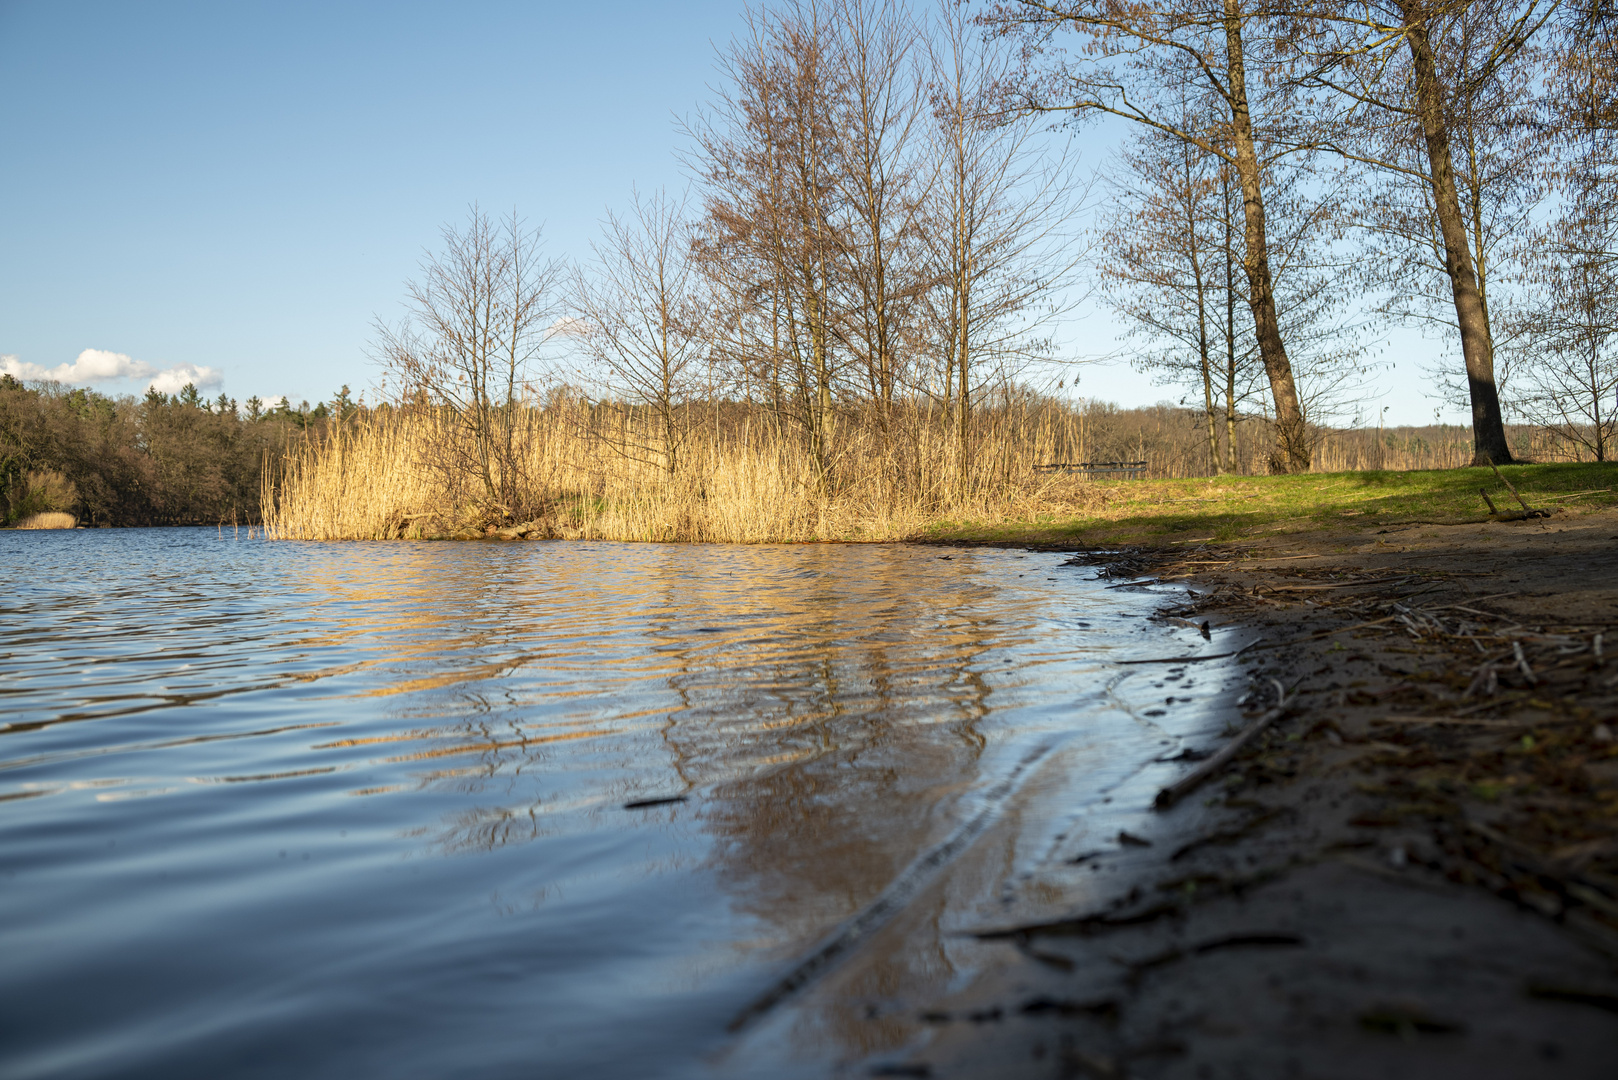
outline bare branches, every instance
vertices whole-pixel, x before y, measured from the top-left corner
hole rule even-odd
[[[1179,139],[1229,163],[1239,179],[1244,213],[1243,262],[1254,334],[1271,388],[1278,443],[1271,465],[1278,472],[1308,470],[1310,458],[1304,418],[1276,307],[1266,228],[1265,191],[1268,180],[1256,149],[1260,143],[1307,148],[1312,140],[1291,121],[1298,111],[1285,102],[1289,87],[1265,78],[1260,51],[1249,42],[1252,25],[1269,13],[1246,0],[1187,0],[1151,5],[1098,0],[1023,0],[999,5],[987,20],[1002,33],[1019,36],[1029,57],[1051,56],[1058,31],[1076,35],[1081,53],[1077,58],[1052,58],[1045,76],[1024,79],[1023,108],[1033,112],[1108,113]],[[1187,113],[1181,106],[1190,99],[1219,106]],[[1193,117],[1206,124],[1192,130],[1185,121]]]
[[[993,117],[991,105],[1012,74],[1012,57],[997,42],[982,42],[956,6],[941,2],[941,29],[932,58],[932,156],[936,171],[929,198],[928,256],[936,286],[929,295],[930,326],[942,364],[941,397],[954,414],[963,462],[969,458],[968,430],[973,398],[989,379],[1008,381],[1042,344],[1034,331],[1041,320],[1026,317],[1065,283],[1076,262],[1070,220],[1082,200],[1065,158],[1041,158],[1035,149],[1028,117]]]
[[[563,265],[542,257],[540,229],[529,229],[516,213],[497,223],[474,205],[465,227],[444,226],[441,252],[426,254],[419,279],[409,283],[405,317],[395,326],[377,320],[373,357],[383,366],[401,404],[441,410],[470,435],[470,442],[455,438],[443,440],[435,464],[449,474],[475,476],[484,506],[503,515],[513,513],[524,490],[516,444],[519,408],[529,389],[528,375],[550,336]]]
[[[710,314],[706,285],[692,262],[690,232],[684,204],[660,192],[645,199],[636,194],[629,217],[609,216],[603,239],[594,245],[595,266],[575,273],[572,296],[583,325],[578,328],[585,352],[597,363],[610,398],[648,409],[654,422],[648,434],[636,427],[621,451],[658,456],[665,471],[673,475],[687,430],[683,418],[693,390],[694,366],[707,356]]]

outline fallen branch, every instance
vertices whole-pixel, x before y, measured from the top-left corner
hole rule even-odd
[[[1519,641],[1515,639],[1512,643],[1512,648],[1518,668],[1531,686],[1538,685],[1538,680],[1528,663]]]
[[[1388,586],[1400,584],[1412,580],[1411,575],[1390,578],[1384,578],[1320,584],[1262,585],[1258,588],[1266,588],[1273,592],[1317,591],[1367,587],[1379,585]]]
[[[1249,743],[1288,710],[1285,690],[1278,680],[1271,680],[1277,689],[1278,697],[1277,705],[1253,721],[1212,757],[1177,782],[1159,791],[1154,803],[1155,808],[1161,810],[1168,808],[1220,771]]]
[[[1189,656],[1158,658],[1123,660],[1113,661],[1122,665],[1131,665],[1165,663],[1175,664],[1197,662],[1233,657],[1238,656],[1260,644],[1264,639],[1258,639],[1232,652],[1196,656]]]
[[[1493,503],[1489,499],[1486,492],[1482,492],[1486,503],[1490,506],[1492,516],[1504,521],[1541,517],[1549,518],[1550,514],[1548,510],[1532,508],[1503,475],[1491,459],[1490,466],[1497,477],[1522,507],[1522,514],[1502,513],[1495,511]]]

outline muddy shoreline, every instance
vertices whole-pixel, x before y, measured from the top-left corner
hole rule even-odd
[[[917,1005],[932,1035],[909,1053],[863,1063],[849,1074],[963,1077],[1365,1077],[1608,1077],[1618,1056],[1618,526],[1618,512],[1604,511],[1529,521],[1282,535],[1243,545],[1079,556],[1121,582],[1183,582],[1190,590],[1158,615],[1181,624],[1246,627],[1262,639],[1238,658],[1247,673],[1246,720],[1281,707],[1278,717],[1217,775],[1154,819],[1159,830],[1093,855],[1095,869],[1116,887],[1060,918],[1008,919],[978,932],[1007,950],[1005,961],[946,998]]]

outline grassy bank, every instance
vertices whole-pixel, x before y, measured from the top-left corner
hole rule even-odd
[[[930,525],[923,534],[929,540],[1047,545],[1162,545],[1195,541],[1228,542],[1290,532],[1351,531],[1414,523],[1453,524],[1487,520],[1487,509],[1478,489],[1484,489],[1502,511],[1521,509],[1489,468],[1396,472],[1371,471],[1279,476],[1095,482],[1088,506],[1079,513],[1044,512],[1016,521],[955,517]],[[1560,463],[1508,466],[1500,472],[1532,506],[1572,513],[1588,508],[1618,506],[1618,463]]]
[[[1106,480],[1042,470],[1039,463],[1074,459],[1081,435],[1093,437],[1094,417],[1044,407],[983,409],[964,445],[945,417],[925,412],[895,413],[880,424],[862,413],[842,417],[828,436],[829,451],[817,462],[802,435],[754,406],[716,407],[686,415],[675,473],[634,415],[575,402],[523,412],[507,464],[494,470],[492,486],[513,495],[495,501],[467,463],[473,460],[464,428],[440,413],[378,412],[291,446],[266,474],[262,515],[270,537],[317,540],[483,536],[496,529],[525,537],[641,541],[756,542],[928,540],[1041,544],[1169,544],[1192,540],[1222,542],[1287,531],[1377,527],[1396,522],[1452,523],[1485,518],[1480,486],[1505,510],[1516,502],[1490,470],[1371,471],[1178,479]],[[1534,504],[1571,510],[1618,503],[1618,465],[1556,464],[1506,467],[1505,476]]]

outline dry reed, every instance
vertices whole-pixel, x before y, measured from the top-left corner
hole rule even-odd
[[[914,535],[943,518],[987,523],[1093,508],[1106,497],[1098,486],[1036,470],[1034,465],[1061,457],[1057,428],[1046,417],[1004,410],[983,416],[966,452],[941,419],[921,413],[895,418],[886,436],[867,416],[842,417],[827,474],[821,477],[802,442],[760,410],[737,405],[693,412],[677,473],[670,475],[657,464],[658,453],[634,454],[601,413],[581,404],[534,409],[523,435],[518,463],[530,501],[517,513],[537,536],[634,541],[784,542],[811,540],[890,540]],[[320,540],[474,535],[497,523],[464,481],[435,465],[443,439],[459,437],[443,417],[386,411],[290,448],[266,477],[263,513],[267,536]]]
[[[467,460],[444,448],[463,434],[447,414],[374,411],[292,447],[265,472],[263,519],[269,537],[318,540],[472,536],[509,521],[522,521],[529,536],[635,541],[783,542],[817,540],[892,540],[916,535],[939,523],[997,524],[1082,514],[1106,516],[1105,507],[1130,496],[1125,486],[1035,469],[1046,462],[1146,460],[1150,479],[1213,476],[1201,414],[1167,405],[1126,411],[1096,402],[1062,403],[1029,395],[979,410],[965,451],[942,413],[901,409],[884,428],[867,411],[840,414],[827,474],[820,477],[802,439],[759,406],[735,403],[698,406],[687,412],[677,474],[663,471],[661,448],[632,413],[567,401],[525,411],[514,463],[526,503],[492,513],[479,485],[444,462]],[[1313,455],[1316,472],[1453,468],[1469,463],[1473,445],[1466,427],[1320,430]],[[1247,417],[1237,428],[1237,474],[1260,474],[1273,439],[1266,421]],[[1569,456],[1539,428],[1512,428],[1507,430],[1518,456],[1544,462]]]
[[[26,516],[17,521],[14,527],[20,530],[56,530],[77,528],[77,519],[73,514],[51,511],[47,511]]]

